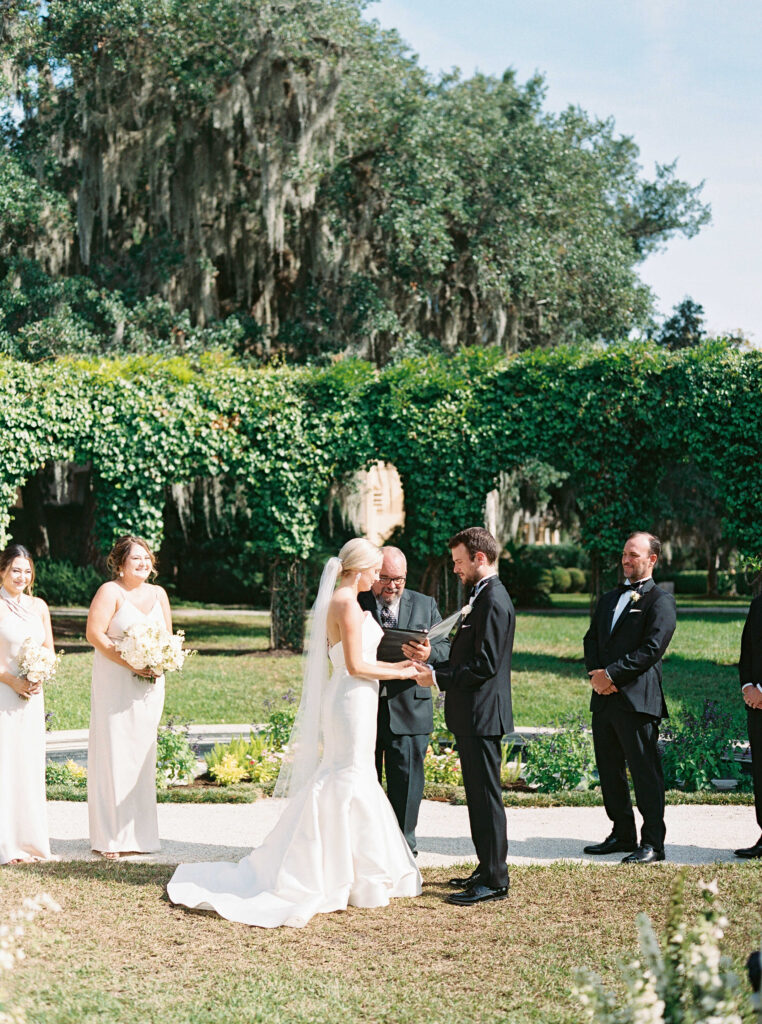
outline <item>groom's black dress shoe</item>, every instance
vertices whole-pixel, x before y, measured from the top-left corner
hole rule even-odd
[[[446,897],[445,902],[459,906],[470,906],[489,901],[501,900],[508,897],[509,886],[497,888],[491,888],[476,881],[471,887],[460,893],[454,893]]]
[[[651,863],[665,860],[665,855],[664,850],[657,850],[653,847],[647,844],[641,844],[636,850],[626,857],[622,859],[622,863]]]
[[[448,881],[448,885],[453,888],[462,890],[467,889],[478,883],[479,879],[479,875],[478,871],[474,871],[469,877],[460,877],[450,878]]]
[[[757,843],[751,847],[738,849],[734,851],[735,856],[740,858],[749,859],[762,858],[762,835]]]
[[[602,843],[588,845],[583,848],[584,853],[596,855],[603,855],[621,852],[633,852],[639,847],[635,838],[627,840],[618,838],[613,831]]]

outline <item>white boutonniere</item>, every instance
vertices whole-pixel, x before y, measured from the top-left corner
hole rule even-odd
[[[462,608],[460,612],[461,619],[465,619],[469,615],[472,609],[472,605],[469,603]]]
[[[629,598],[632,603],[636,603],[640,600],[642,595],[637,591],[633,590],[629,595]]]

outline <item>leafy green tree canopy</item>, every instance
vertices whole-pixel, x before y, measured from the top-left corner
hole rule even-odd
[[[364,20],[360,0],[50,0],[11,0],[2,6],[0,77],[7,110],[0,127],[0,330],[4,349],[24,358],[81,351],[185,351],[218,343],[241,352],[304,359],[344,351],[383,362],[406,353],[496,344],[509,352],[583,339],[620,338],[647,320],[651,298],[636,274],[641,259],[676,233],[692,236],[709,218],[698,187],[677,179],[674,164],[659,165],[652,180],[642,177],[636,144],[575,108],[555,117],[543,111],[543,83],[538,77],[521,86],[514,75],[434,78],[423,71],[396,34]]]

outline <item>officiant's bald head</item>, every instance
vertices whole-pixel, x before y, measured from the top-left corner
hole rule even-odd
[[[396,604],[404,590],[407,573],[407,561],[405,555],[398,547],[388,546],[381,549],[383,559],[378,581],[373,584],[371,589],[375,597],[385,605]]]

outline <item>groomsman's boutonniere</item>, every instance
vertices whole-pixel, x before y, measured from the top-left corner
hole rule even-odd
[[[465,619],[470,613],[472,609],[472,605],[469,603],[463,607],[460,612],[461,619]]]
[[[642,594],[637,591],[633,590],[629,595],[629,599],[633,604],[638,602],[641,598]]]

